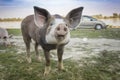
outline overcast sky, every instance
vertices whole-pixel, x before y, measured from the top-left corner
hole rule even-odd
[[[64,16],[71,10],[74,8],[81,6],[85,7],[84,8],[83,13],[85,15],[89,15],[102,14],[107,16],[107,15],[109,16],[113,14],[114,13],[120,13],[120,9],[119,4],[120,6],[120,0],[0,0],[0,18],[17,17],[22,17],[22,18],[28,15],[33,14],[33,6],[38,6],[46,9],[52,14],[60,14]]]

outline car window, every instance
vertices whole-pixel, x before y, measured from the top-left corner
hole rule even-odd
[[[91,21],[91,18],[84,16],[82,17],[82,21]]]
[[[93,20],[91,21],[96,21],[98,20],[94,18],[90,18]]]
[[[82,21],[97,21],[97,19],[91,17],[85,16],[83,16],[82,19]]]

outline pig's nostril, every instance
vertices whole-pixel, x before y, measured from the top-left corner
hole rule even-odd
[[[8,37],[4,36],[3,39],[6,39]]]
[[[65,26],[64,31],[67,31],[67,28]]]
[[[59,31],[60,29],[58,26],[57,30]]]

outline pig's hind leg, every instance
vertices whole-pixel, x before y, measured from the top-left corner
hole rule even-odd
[[[27,54],[26,52],[26,58],[29,64],[30,62],[31,64],[31,59],[30,50],[30,46],[31,38],[29,36],[25,37],[27,36],[24,37],[23,35],[23,38],[25,43],[26,49]]]

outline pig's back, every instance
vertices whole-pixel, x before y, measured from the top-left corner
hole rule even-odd
[[[29,37],[30,37],[34,40],[36,41],[36,35],[38,27],[35,25],[34,20],[34,15],[30,15],[25,18],[23,20],[21,24],[21,30],[24,37],[28,36]]]
[[[0,28],[0,38],[7,37],[8,37],[8,33],[6,29],[2,28]]]
[[[34,15],[30,15],[25,18],[23,20],[21,24],[21,28],[22,32],[24,32],[25,34],[25,31],[28,35],[29,34],[33,32],[30,30],[34,30]]]
[[[22,28],[25,26],[29,26],[32,21],[33,21],[34,17],[34,15],[30,15],[28,16],[22,20],[21,27]]]

